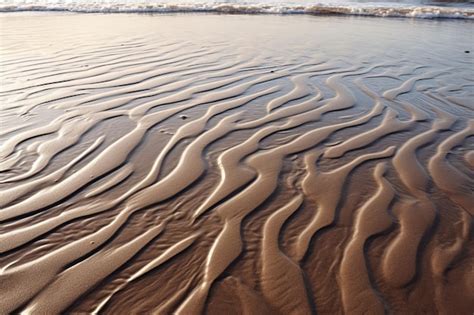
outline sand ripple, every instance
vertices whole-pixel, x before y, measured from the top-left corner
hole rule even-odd
[[[252,49],[253,42],[244,41],[237,45],[213,38],[179,40],[171,36],[159,38],[126,33],[120,39],[106,34],[91,42],[81,30],[59,42],[52,53],[34,54],[11,38],[31,35],[20,19],[7,21],[10,28],[4,32],[1,64],[4,80],[1,85],[0,180],[0,312],[57,313],[66,311],[81,312],[183,314],[235,312],[240,313],[303,314],[344,312],[348,314],[430,312],[470,314],[473,310],[472,229],[474,202],[474,107],[467,60],[446,61],[443,53],[425,53],[438,61],[421,64],[416,55],[403,57],[379,47],[360,57],[319,53],[312,56],[305,45],[264,50]],[[33,21],[46,29],[54,25],[54,15]],[[29,45],[42,47],[44,39],[32,35]],[[132,17],[132,22],[140,24],[149,17]],[[184,17],[162,17],[178,24]],[[265,17],[276,22],[283,17]],[[150,25],[139,26],[151,32]]]

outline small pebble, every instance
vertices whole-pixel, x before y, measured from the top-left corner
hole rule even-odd
[[[470,52],[469,50],[467,50],[463,52],[467,53],[471,53]]]
[[[184,120],[188,118],[188,116],[184,115],[180,115],[179,117]]]

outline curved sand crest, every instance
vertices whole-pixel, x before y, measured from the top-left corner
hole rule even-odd
[[[415,44],[419,33],[448,38],[466,25],[450,23],[435,31],[430,23],[420,22],[414,27],[396,21],[332,18],[195,16],[72,16],[55,14],[36,17],[25,15],[0,16],[3,24],[1,62],[4,80],[1,85],[0,186],[0,313],[23,311],[27,313],[80,312],[182,314],[231,312],[299,314],[324,313],[442,312],[472,313],[472,242],[474,119],[468,57],[444,58],[460,49],[461,41],[447,45],[431,40],[421,54]],[[364,53],[354,56],[340,43],[365,39]],[[318,27],[322,42],[311,42],[307,29]],[[56,19],[81,28],[64,31],[55,28]],[[260,34],[248,35],[248,29],[258,26],[269,42],[256,41]],[[18,37],[44,54],[39,56],[17,43]],[[393,29],[414,32],[402,39],[392,37]],[[108,30],[98,34],[90,32],[95,24],[107,24]],[[195,30],[192,23],[201,23],[203,30]],[[235,38],[233,42],[225,41],[223,35]],[[42,34],[51,36],[51,45]]]

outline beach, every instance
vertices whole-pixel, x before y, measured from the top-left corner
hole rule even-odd
[[[424,19],[354,16],[350,15],[173,13],[133,13],[30,12],[0,12],[0,314],[23,311],[27,314],[88,313],[137,314],[472,314],[474,310],[474,243],[473,239],[474,189],[474,27],[472,19]]]

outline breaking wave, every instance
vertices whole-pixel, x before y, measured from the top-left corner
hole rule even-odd
[[[440,3],[432,5],[417,3],[373,2],[368,3],[352,2],[312,3],[285,3],[249,2],[241,3],[233,2],[229,3],[215,2],[158,2],[136,3],[132,1],[72,2],[53,2],[27,1],[22,3],[6,2],[0,5],[0,12],[35,11],[58,11],[88,13],[215,13],[238,14],[298,14],[321,15],[346,15],[392,17],[427,18],[447,18],[474,19],[474,7],[468,4],[446,5]]]

